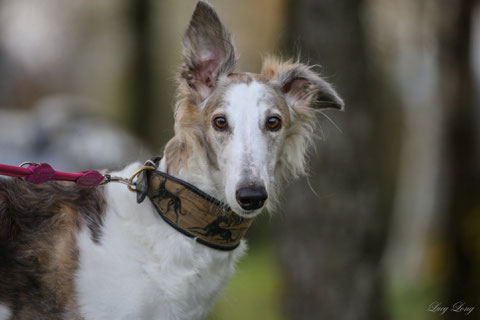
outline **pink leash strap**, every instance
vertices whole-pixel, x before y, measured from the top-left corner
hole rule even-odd
[[[56,171],[49,165],[45,163],[39,164],[30,164],[27,168],[8,165],[0,164],[0,175],[4,175],[14,177],[20,177],[25,179],[25,180],[35,184],[40,184],[49,181],[70,181],[76,183],[77,186],[82,188],[95,187],[99,186],[105,179],[103,175],[97,171],[93,170],[90,170],[78,173],[72,173]]]

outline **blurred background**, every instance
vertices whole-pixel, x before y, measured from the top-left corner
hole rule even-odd
[[[475,0],[211,0],[234,38],[240,58],[237,70],[259,72],[263,54],[274,53],[319,65],[318,69],[337,89],[346,102],[346,112],[327,111],[321,121],[320,141],[311,159],[311,176],[288,187],[281,211],[259,218],[248,235],[250,250],[209,319],[348,319],[480,319],[480,8]],[[0,0],[0,163],[15,164],[25,161],[48,162],[58,169],[71,170],[120,167],[133,160],[144,160],[161,152],[163,146],[173,134],[172,110],[181,39],[196,2],[192,0],[75,0]]]

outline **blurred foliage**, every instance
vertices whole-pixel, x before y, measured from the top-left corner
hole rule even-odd
[[[262,243],[261,245],[250,248],[248,255],[241,260],[234,276],[226,288],[224,293],[211,316],[207,319],[212,320],[240,320],[251,319],[274,320],[283,320],[287,318],[283,315],[282,301],[283,293],[282,279],[278,262],[274,255],[272,247]]]
[[[442,286],[438,283],[433,283],[420,281],[412,285],[399,281],[392,284],[386,294],[387,298],[386,303],[392,320],[430,320],[438,318],[438,313],[435,313],[427,311],[429,305],[435,302],[442,294]]]

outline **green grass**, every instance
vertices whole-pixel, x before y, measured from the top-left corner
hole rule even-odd
[[[267,246],[251,249],[247,254],[240,262],[236,272],[225,290],[223,295],[208,320],[223,320],[227,319],[232,320],[258,319],[265,320],[282,320],[286,319],[283,315],[281,302],[282,298],[282,278],[275,257],[271,248]]]
[[[430,320],[439,318],[439,313],[434,313],[427,310],[430,304],[436,301],[441,301],[441,286],[438,284],[429,283],[426,281],[418,281],[420,282],[407,284],[403,283],[391,283],[389,289],[389,293],[387,296],[387,308],[391,315],[393,320],[403,320],[407,319],[412,320]]]

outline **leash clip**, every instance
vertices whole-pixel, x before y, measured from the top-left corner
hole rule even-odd
[[[109,175],[111,174],[105,174],[104,177],[104,181],[99,185],[105,185],[111,182],[121,183],[127,185],[129,185],[128,179],[120,177],[114,176]]]
[[[18,166],[20,167],[24,167],[26,165],[37,166],[40,164],[33,162],[27,161],[22,163]]]

